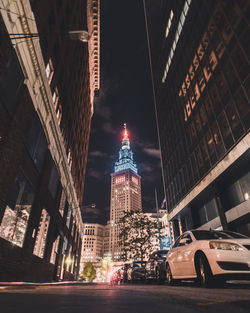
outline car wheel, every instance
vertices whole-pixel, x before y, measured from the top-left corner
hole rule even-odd
[[[197,269],[197,274],[198,284],[203,287],[211,287],[213,282],[213,276],[208,262],[205,256],[201,254],[201,255],[198,256]]]
[[[156,275],[155,273],[156,280],[158,284],[163,284],[164,281],[160,272],[159,268],[156,269]]]
[[[171,270],[169,264],[167,264],[166,267],[166,280],[168,285],[173,285],[174,283],[174,279],[173,279]]]
[[[146,284],[150,284],[151,281],[150,280],[148,275],[146,275],[145,280]]]

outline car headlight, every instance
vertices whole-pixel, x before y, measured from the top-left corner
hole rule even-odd
[[[225,250],[240,251],[244,251],[244,249],[239,245],[234,243],[226,242],[211,241],[210,243],[209,241],[209,245],[211,249]]]

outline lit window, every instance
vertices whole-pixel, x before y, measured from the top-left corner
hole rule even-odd
[[[60,200],[59,211],[62,217],[63,217],[64,213],[65,206],[66,202],[66,195],[63,189],[62,191],[61,198]]]
[[[58,120],[59,125],[60,125],[62,116],[62,107],[60,103],[57,107],[56,111],[56,115]]]
[[[168,57],[168,61],[166,63],[165,68],[162,79],[162,83],[164,83],[166,80],[167,75],[176,46],[179,39],[180,34],[182,30],[182,27],[185,21],[186,16],[188,11],[191,0],[186,0],[180,17],[175,35],[175,37],[170,53]],[[171,24],[172,19],[174,14],[173,15],[172,9],[170,13],[169,21],[166,28],[166,32],[165,36],[167,37],[169,33],[169,31]]]
[[[60,236],[57,236],[57,238],[54,242],[52,248],[51,256],[50,261],[50,263],[55,264],[56,258],[57,253],[58,255],[58,251]]]
[[[54,105],[55,109],[57,109],[57,106],[59,98],[58,90],[56,87],[55,90],[53,94],[52,98]]]
[[[68,228],[69,228],[71,217],[72,212],[70,208],[68,208],[68,211],[66,220],[66,224]]]
[[[51,83],[54,72],[52,61],[50,58],[49,61],[46,67],[46,75],[48,79],[50,85],[50,83]]]
[[[181,14],[180,21],[183,26],[185,20],[185,16],[183,12]]]
[[[172,9],[170,13],[170,14],[166,28],[165,37],[167,37],[169,33],[172,22],[173,17],[174,15]]]
[[[37,255],[38,257],[43,258],[44,256],[45,249],[47,236],[48,232],[49,223],[50,221],[50,217],[48,213],[45,209],[43,209],[41,214],[39,226],[36,238],[35,246],[34,247],[33,254]]]
[[[71,154],[71,150],[70,147],[68,153],[67,158],[69,166],[70,170],[72,166],[72,158]]]
[[[0,228],[0,237],[8,241],[17,246],[22,247],[24,241],[25,235],[34,198],[34,192],[32,187],[22,173],[23,172],[19,172],[16,178],[12,189],[10,198],[6,207]]]

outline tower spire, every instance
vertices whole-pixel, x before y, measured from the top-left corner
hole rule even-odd
[[[124,128],[123,141],[129,141],[128,132],[127,133],[126,123],[124,123]]]
[[[133,160],[133,153],[130,147],[130,142],[126,123],[124,123],[123,126],[124,130],[123,132],[123,136],[121,148],[119,152],[119,158],[117,162],[115,164],[115,172],[116,172],[130,168],[132,170],[136,173],[137,173],[137,167]]]

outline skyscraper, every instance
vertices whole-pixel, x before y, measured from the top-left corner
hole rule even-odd
[[[150,56],[162,161],[164,184],[169,219],[172,223],[175,238],[184,231],[191,228],[210,229],[229,229],[250,235],[250,101],[249,46],[249,15],[250,1],[218,0],[203,1],[197,0],[166,1],[158,0],[144,0]]]
[[[141,178],[138,174],[137,166],[133,159],[133,153],[130,147],[130,142],[128,132],[125,123],[124,128],[123,134],[122,145],[120,150],[118,159],[115,163],[114,171],[111,175],[111,188],[110,211],[110,238],[109,243],[113,261],[118,261],[121,257],[122,252],[122,248],[119,244],[119,227],[118,223],[120,218],[124,215],[124,212],[137,211],[142,211],[141,198]]]

